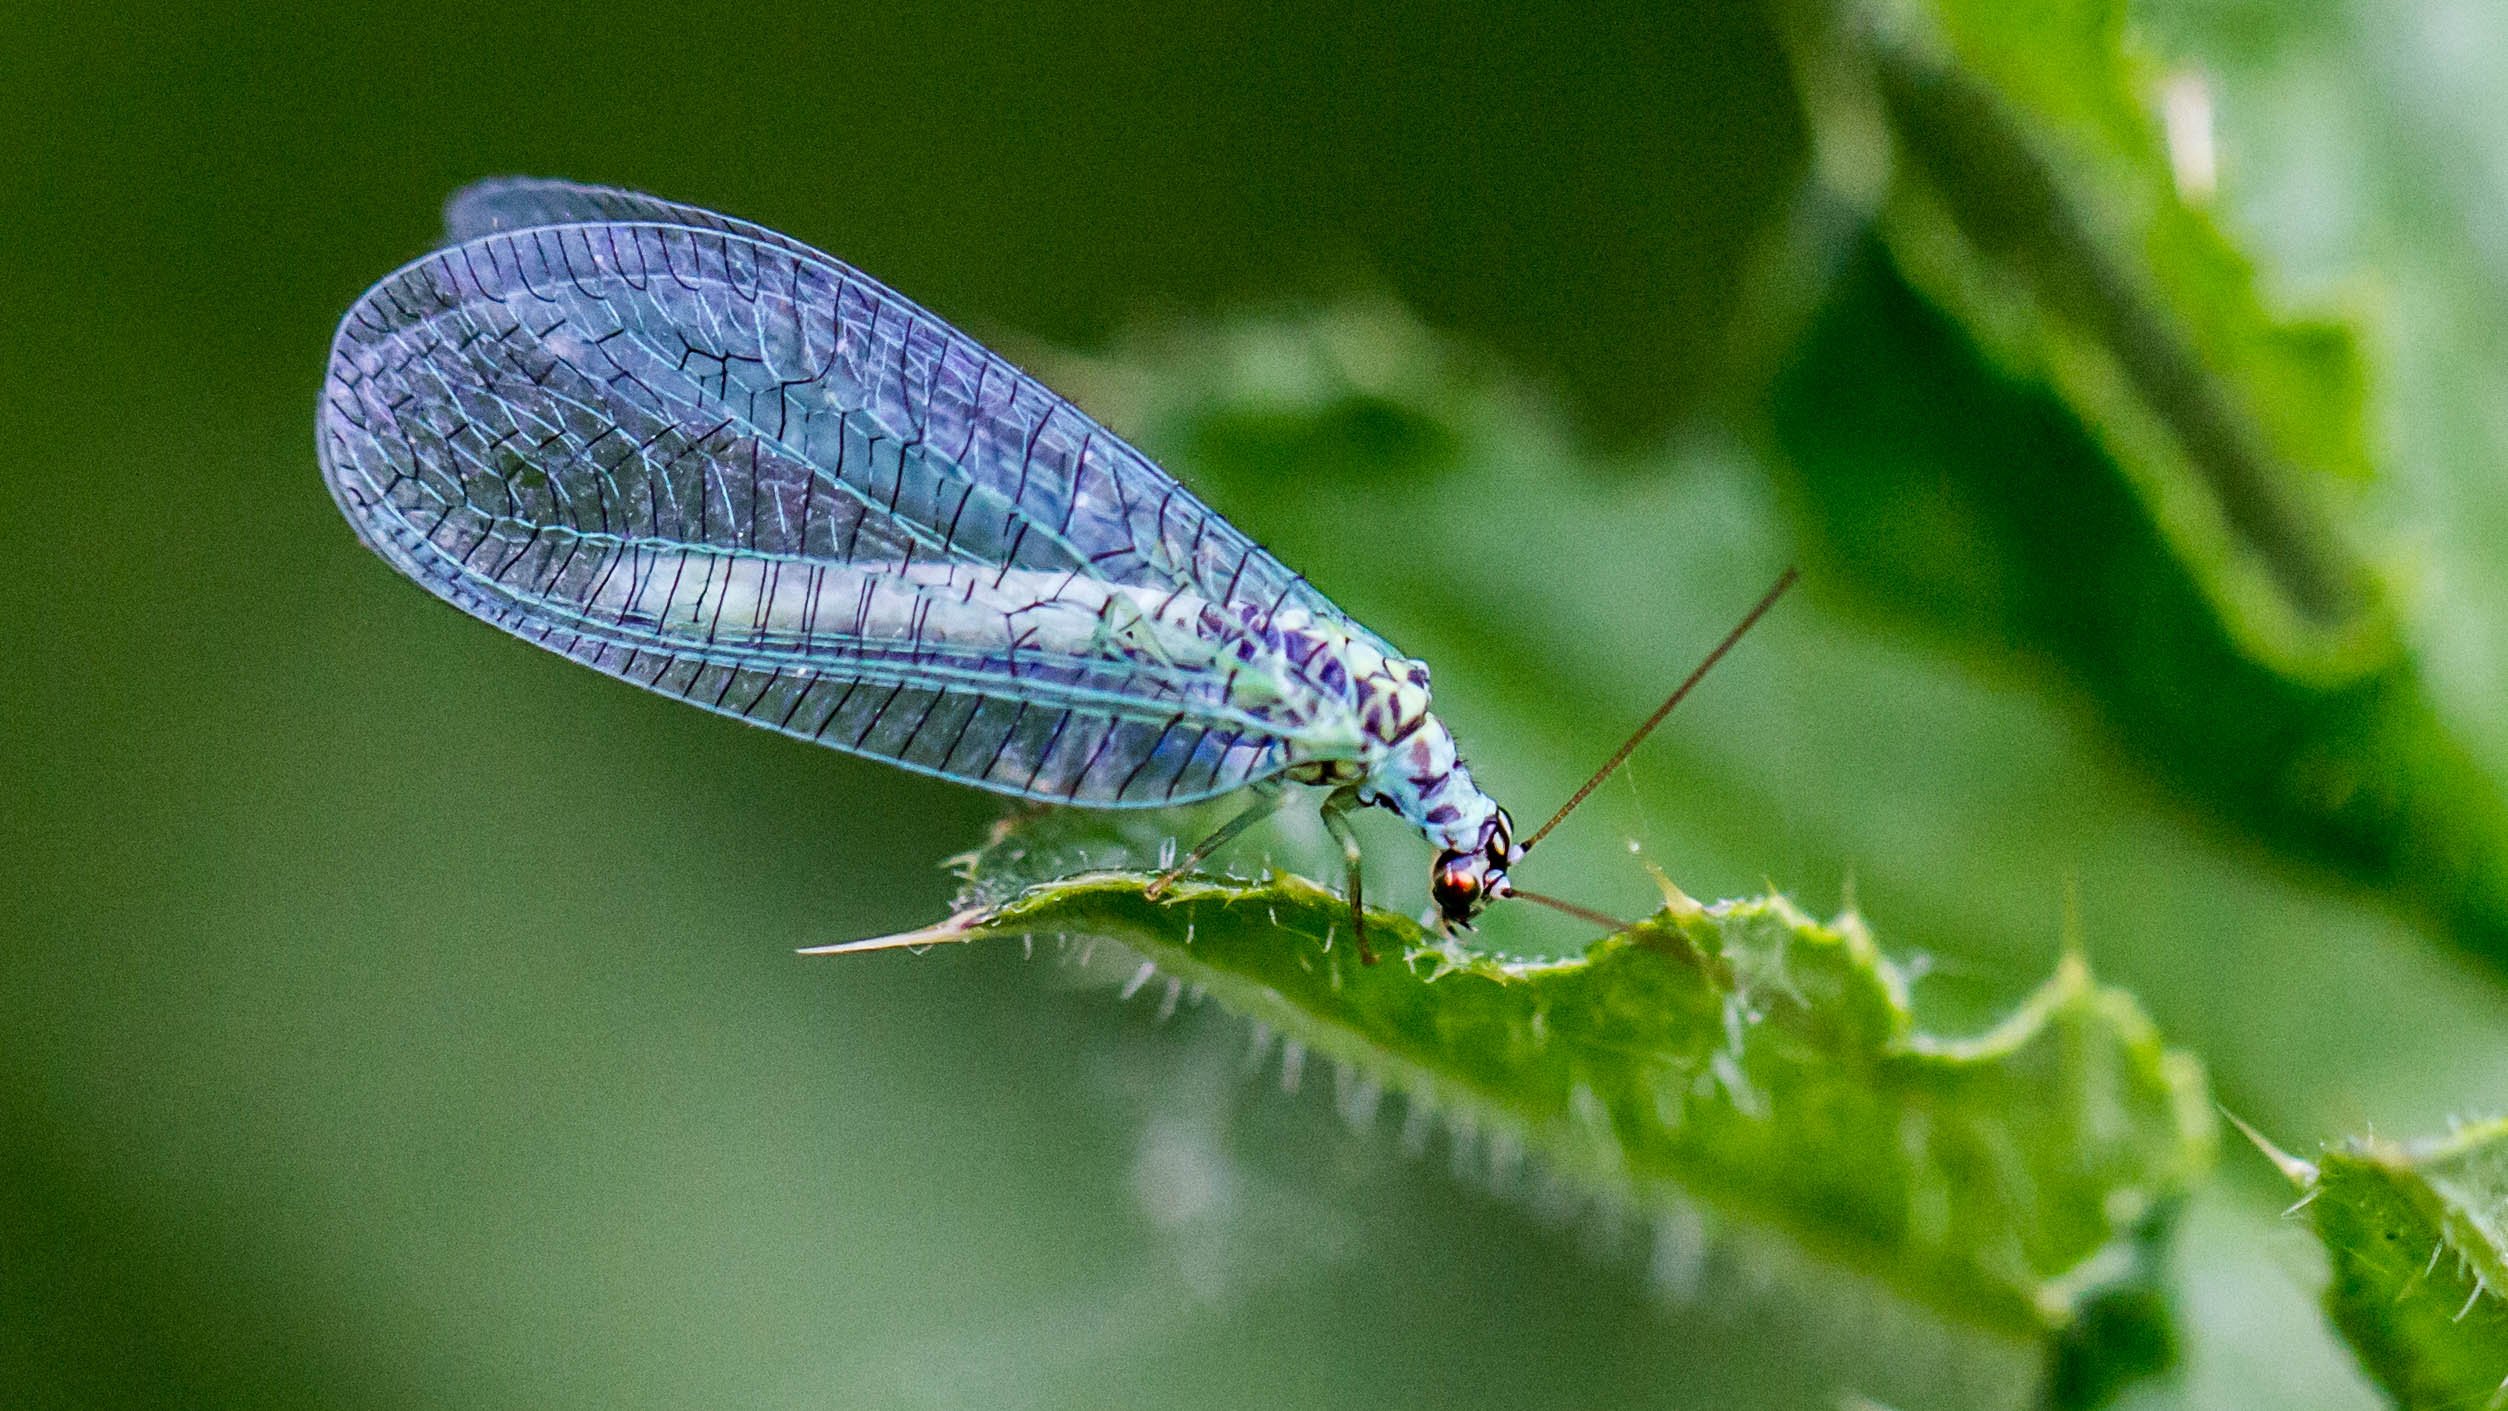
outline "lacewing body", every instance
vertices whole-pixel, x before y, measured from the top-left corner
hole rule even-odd
[[[1280,781],[1333,786],[1324,814],[1358,870],[1343,810],[1368,803],[1395,811],[1439,849],[1431,888],[1446,919],[1468,924],[1521,854],[1507,813],[1477,787],[1430,703],[1428,671],[1345,614],[1136,450],[1034,379],[880,283],[799,242],[742,221],[632,193],[552,181],[502,180],[467,187],[447,203],[447,244],[379,282],[348,311],[334,340],[319,416],[319,457],[335,499],[365,544],[422,586],[471,615],[638,686],[797,737],[1021,798],[1102,807],[1166,806],[1256,786],[1266,799],[1189,861],[1267,809]]]

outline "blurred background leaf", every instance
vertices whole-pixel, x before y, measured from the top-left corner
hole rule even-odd
[[[2208,210],[2221,180],[2211,84],[2197,69],[2169,73],[2125,32],[2126,7],[2104,0],[2026,8],[1949,1],[1925,5],[1842,3],[1797,7],[1795,46],[1825,153],[1812,200],[1870,206],[1875,238],[1840,255],[1845,274],[1775,386],[1771,425],[1796,470],[1797,496],[1831,561],[1901,607],[1959,635],[2036,646],[2092,693],[2129,748],[2223,815],[2425,911],[2484,960],[2508,965],[2508,797],[2432,703],[2413,651],[2396,632],[2374,534],[2345,516],[2370,472],[2364,362],[2347,323],[2277,310]]]
[[[1,438],[6,644],[0,715],[0,1380],[23,1405],[1609,1405],[2010,1404],[2032,1369],[1711,1242],[1720,1295],[1666,1312],[1636,1252],[1343,1129],[1317,1083],[1290,1099],[1242,1076],[1243,1030],[1187,1007],[1168,1023],[1012,950],[804,965],[791,947],[927,922],[952,885],[931,863],[983,834],[989,800],[642,699],[433,607],[354,547],[312,468],[310,413],[331,324],[363,287],[432,240],[437,202],[462,180],[512,170],[617,182],[759,218],[858,263],[979,334],[1050,355],[1045,369],[1438,675],[1439,700],[1486,780],[1522,812],[1562,796],[1789,558],[1813,579],[1538,860],[1555,889],[1632,913],[1652,894],[1629,840],[1700,896],[1784,889],[1823,914],[1845,898],[1914,939],[1918,1018],[1953,1033],[2005,1012],[2053,963],[2069,877],[2090,959],[2207,1063],[2227,1104],[2292,1142],[2495,1109],[2508,1079],[2508,1002],[2488,964],[2508,665],[2508,225],[2508,18],[2462,0],[2158,0],[2128,8],[2087,120],[2042,76],[1978,36],[2027,7],[1936,9],[1921,53],[1985,85],[2103,240],[2136,230],[2171,92],[2206,97],[2216,162],[2210,195],[2174,190],[2251,269],[2261,328],[2340,317],[2358,346],[2358,457],[2341,378],[2278,377],[2188,333],[2205,371],[2334,438],[2264,441],[2359,575],[2372,650],[2307,659],[2257,628],[2109,417],[1911,255],[1885,186],[1839,190],[1791,11],[1698,7],[747,6],[718,16],[621,0],[597,6],[21,9],[0,15]],[[2265,1173],[2230,1174],[2196,1192],[2169,1271],[2184,1355],[2125,1404],[2362,1408],[2377,1395],[2313,1308],[2325,1262]],[[2170,317],[2209,317],[2139,244],[2102,247]],[[1422,852],[1392,827],[1368,835],[1390,898],[1416,905]],[[1580,947],[1573,927],[1506,918],[1491,943],[1531,955]]]

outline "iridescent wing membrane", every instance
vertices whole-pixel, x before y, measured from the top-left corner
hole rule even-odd
[[[1333,701],[1290,664],[1341,633],[1383,646],[1139,453],[1036,381],[865,275],[773,232],[648,197],[552,182],[507,181],[470,188],[448,205],[450,245],[386,278],[352,308],[335,339],[320,420],[320,454],[334,495],[366,543],[427,588],[469,613],[637,685],[806,739],[1014,795],[1110,807],[1208,798],[1337,750]]]

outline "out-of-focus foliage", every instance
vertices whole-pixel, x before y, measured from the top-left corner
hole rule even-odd
[[[2211,121],[2201,78],[2172,74],[2129,38],[2119,0],[2022,7],[1946,0],[1921,4],[1843,2],[1795,10],[1795,48],[1813,103],[1826,199],[1870,210],[1878,245],[1849,255],[1841,287],[1797,347],[1773,401],[1776,436],[1798,468],[1800,496],[1833,560],[1945,629],[2047,651],[2095,695],[2134,751],[2229,817],[2425,909],[2479,955],[2508,966],[2508,815],[2497,770],[2485,769],[2439,714],[2388,607],[2391,592],[2347,515],[2371,471],[2365,362],[2350,324],[2281,313],[2205,204],[2217,160],[2208,130],[2167,141],[2166,105],[2205,105],[2179,125]]]
[[[2424,1411],[2493,1404],[2508,1387],[2508,1122],[2492,1121],[2435,1140],[2401,1143],[2371,1138],[2348,1140],[2310,1163],[2257,1142],[2301,1190],[2303,1204],[2333,1270],[2324,1296],[2327,1310],[2381,1386],[2403,1407]]]

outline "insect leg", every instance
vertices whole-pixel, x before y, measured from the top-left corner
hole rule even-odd
[[[1364,919],[1362,852],[1356,833],[1347,816],[1348,812],[1358,805],[1356,786],[1345,786],[1330,793],[1320,807],[1320,816],[1327,830],[1341,846],[1347,869],[1347,893],[1351,904],[1354,934],[1359,955],[1364,964],[1373,965],[1377,960],[1367,943]]]
[[[1201,862],[1250,827],[1276,811],[1285,795],[1284,785],[1276,779],[1260,782],[1250,787],[1257,797],[1249,807],[1204,839],[1144,889],[1144,895],[1155,901],[1169,886],[1189,873]]]

